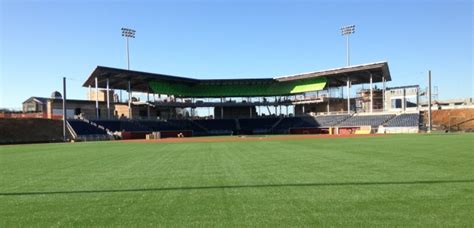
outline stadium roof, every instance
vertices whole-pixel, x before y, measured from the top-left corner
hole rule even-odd
[[[197,79],[193,78],[154,73],[135,71],[101,66],[97,66],[82,86],[86,87],[95,87],[95,79],[97,76],[99,88],[106,88],[106,80],[109,79],[109,87],[112,89],[118,89],[127,90],[128,86],[128,80],[130,80],[132,91],[137,92],[151,92],[150,87],[151,83],[165,83],[180,84],[188,86],[199,85],[225,86],[234,85],[272,85],[281,83],[285,84],[301,81],[318,79],[325,79],[327,82],[326,86],[333,87],[345,86],[347,78],[351,79],[352,85],[369,83],[370,74],[372,74],[374,83],[382,82],[383,78],[387,81],[391,81],[391,78],[387,62],[376,62],[374,63],[364,64],[313,72],[270,78],[225,79]]]
[[[33,96],[22,102],[25,103],[33,101],[43,104],[45,104],[49,101],[51,101],[62,102],[62,98],[57,98],[39,97]],[[67,102],[82,103],[95,103],[95,100],[88,100],[72,99],[68,99],[67,97]],[[100,103],[104,103],[106,101],[99,101]]]
[[[369,83],[370,77],[371,72],[372,74],[374,83],[381,82],[384,76],[386,81],[391,81],[391,77],[388,66],[388,62],[377,62],[365,64],[356,65],[319,71],[298,74],[278,77],[274,78],[275,80],[282,81],[295,80],[307,78],[322,77],[327,77],[330,82],[333,81],[332,85],[329,86],[345,86],[347,77],[351,78],[352,84],[362,84]]]

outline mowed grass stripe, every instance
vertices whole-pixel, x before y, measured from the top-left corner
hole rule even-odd
[[[378,225],[455,225],[467,226],[473,224],[472,213],[474,206],[474,169],[473,135],[393,135],[382,137],[235,142],[197,143],[133,143],[111,142],[0,146],[0,226],[21,225],[49,226],[60,225],[118,225],[151,226],[155,225],[172,226],[277,226],[342,225],[355,226]]]

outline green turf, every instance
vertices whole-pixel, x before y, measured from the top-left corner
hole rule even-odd
[[[0,227],[25,226],[117,226],[152,226],[156,225],[169,226],[315,226],[470,226],[474,226],[474,134],[458,135],[396,135],[377,137],[267,141],[205,143],[137,143],[111,142],[0,146]]]

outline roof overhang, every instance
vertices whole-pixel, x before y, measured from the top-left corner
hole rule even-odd
[[[370,76],[372,76],[372,82],[375,83],[386,81],[391,81],[391,77],[389,69],[387,62],[377,62],[373,63],[358,65],[349,66],[340,68],[336,68],[322,71],[318,71],[293,75],[278,77],[275,78],[275,80],[282,81],[295,80],[309,78],[326,77],[328,80],[328,86],[332,87],[336,87],[343,86],[347,84],[347,80],[351,80],[350,81],[352,85],[359,84],[365,84],[370,83]]]
[[[277,82],[292,81],[313,78],[323,77],[327,78],[329,87],[338,87],[346,85],[349,79],[352,85],[359,84],[366,84],[370,82],[370,76],[372,76],[372,83],[382,82],[385,78],[385,81],[391,81],[391,78],[387,62],[376,62],[374,63],[364,64],[313,72],[270,78],[234,79],[197,79],[185,77],[136,71],[107,67],[101,66],[97,66],[82,86],[87,87],[95,87],[95,78],[97,78],[99,88],[106,88],[108,79],[110,89],[115,89],[128,90],[128,82],[130,82],[131,89],[135,92],[150,92],[149,86],[149,82],[154,81],[163,81],[187,84],[225,85],[234,84],[269,84]]]
[[[115,89],[128,90],[128,84],[129,80],[132,91],[141,92],[148,92],[149,90],[148,85],[150,81],[161,80],[171,81],[179,83],[197,83],[199,80],[184,77],[174,76],[163,74],[159,74],[144,72],[121,69],[101,66],[97,66],[95,69],[84,83],[83,86],[86,87],[95,87],[95,78],[97,78],[99,88],[106,88],[107,84],[107,80],[109,80],[109,89]]]

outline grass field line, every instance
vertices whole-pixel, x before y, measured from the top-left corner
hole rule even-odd
[[[233,185],[211,186],[200,186],[178,187],[147,188],[125,189],[115,189],[93,190],[83,190],[61,191],[35,192],[8,192],[0,193],[0,196],[16,196],[39,195],[71,194],[87,194],[110,193],[137,192],[169,191],[203,190],[218,189],[229,189],[252,188],[267,188],[290,187],[317,187],[340,186],[364,186],[387,185],[415,185],[438,184],[472,183],[474,183],[474,180],[423,180],[421,181],[401,181],[379,182],[352,182],[306,183],[269,184],[243,185]]]

